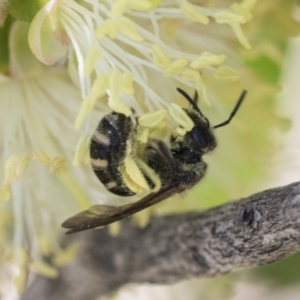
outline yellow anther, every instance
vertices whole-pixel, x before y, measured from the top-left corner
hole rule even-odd
[[[109,87],[111,95],[110,96],[108,100],[108,106],[114,111],[119,113],[123,113],[124,115],[128,116],[131,114],[131,110],[122,102],[119,96],[120,89],[122,86],[122,76],[121,71],[117,69],[113,69],[109,77]]]
[[[201,81],[201,77],[199,71],[197,71],[193,69],[189,68],[186,68],[182,71],[181,76],[182,78],[188,81],[197,82],[197,81]]]
[[[33,155],[33,159],[37,160],[39,163],[47,165],[50,164],[51,159],[50,158],[47,154],[43,153],[34,152]]]
[[[142,42],[144,39],[142,35],[140,35],[136,28],[136,26],[134,22],[129,19],[125,17],[120,17],[116,22],[116,27],[119,33],[120,33],[136,42]]]
[[[120,222],[115,222],[113,223],[108,226],[109,232],[109,234],[113,237],[117,237],[120,233],[121,229],[121,225]]]
[[[17,263],[22,267],[27,265],[29,261],[29,256],[27,250],[23,248],[15,248],[14,251],[14,257]]]
[[[152,212],[151,208],[149,208],[142,211],[137,214],[133,215],[133,220],[134,224],[135,224],[141,228],[143,228],[147,226],[149,222],[151,216],[151,212]]]
[[[29,163],[30,159],[28,155],[23,155],[19,157],[19,159],[15,174],[14,179],[18,179],[23,173],[27,168]]]
[[[118,17],[124,14],[125,10],[127,7],[127,2],[129,1],[125,0],[118,0],[114,2],[111,7],[111,11],[113,15],[113,16]]]
[[[0,201],[7,201],[9,200],[11,196],[10,189],[9,185],[7,185],[2,188],[0,188]]]
[[[251,47],[241,28],[240,24],[237,23],[228,24],[231,26],[231,27],[237,38],[241,44],[242,45],[247,49],[250,49]]]
[[[127,156],[124,161],[124,171],[122,175],[124,176],[124,180],[126,184],[133,192],[140,193],[145,190],[150,190],[150,188],[147,182],[140,169],[136,163],[134,159],[129,156]]]
[[[92,89],[90,95],[89,95],[82,101],[81,106],[75,121],[75,127],[76,129],[80,129],[87,116],[93,109],[98,99],[99,98],[105,94],[106,90],[108,87],[108,76],[104,74],[100,74],[95,80],[93,83]]]
[[[189,131],[194,127],[194,123],[192,120],[182,108],[178,105],[174,103],[171,103],[169,107],[169,113],[173,120],[179,124],[181,126],[187,131]]]
[[[53,264],[54,262],[55,266],[60,267],[64,266],[70,263],[75,259],[78,252],[78,245],[75,243],[71,243],[71,244],[67,246],[67,248],[59,250],[55,255],[53,259]]]
[[[99,48],[94,47],[90,49],[89,50],[85,58],[85,69],[84,71],[86,76],[90,76],[92,73],[94,69],[97,62],[101,56],[102,52],[103,51]]]
[[[123,73],[121,78],[122,84],[121,89],[123,93],[128,94],[134,94],[133,78],[133,74],[131,73]]]
[[[179,127],[178,127],[174,129],[172,133],[173,136],[183,136],[185,135],[187,131],[183,128]]]
[[[240,76],[240,73],[239,73],[233,69],[227,66],[221,66],[215,71],[214,76],[215,78],[223,80],[228,80],[233,82],[238,80]]]
[[[131,10],[144,11],[148,11],[153,9],[159,5],[162,1],[163,0],[138,0],[140,1],[132,0],[128,0],[128,8],[133,9]]]
[[[46,261],[34,261],[32,265],[31,264],[31,269],[36,273],[44,276],[50,278],[56,278],[58,275],[59,274],[57,269],[54,267],[45,262]]]
[[[164,70],[164,74],[166,77],[170,77],[179,75],[182,71],[184,67],[188,64],[188,60],[186,59],[178,59],[173,62]]]
[[[48,237],[44,236],[40,236],[37,241],[38,243],[39,249],[41,253],[45,256],[46,256],[50,255],[52,251],[51,246],[52,242]]]
[[[240,24],[242,24],[248,21],[252,18],[252,13],[251,15],[250,11],[253,7],[256,1],[257,0],[247,0],[240,4],[234,4],[231,6],[231,10],[221,10],[217,12],[214,16],[215,19],[217,23],[222,24],[226,24],[230,25],[234,33],[239,41],[246,49],[250,49],[251,47],[249,43],[241,29]]]
[[[247,19],[243,16],[239,14],[233,12],[229,10],[219,10],[219,11],[215,13],[214,17],[216,22],[220,24],[241,23],[240,24],[247,22]]]
[[[251,11],[256,3],[258,1],[256,0],[243,0],[240,4],[241,7],[246,10]]]
[[[80,109],[75,121],[75,123],[74,125],[76,129],[80,129],[87,116],[92,110],[95,104],[93,100],[94,100],[91,96],[91,94],[84,99],[82,101]]]
[[[65,168],[66,168],[66,159],[62,157],[55,157],[52,161],[51,159],[50,166],[50,172],[53,173],[57,173],[61,171]]]
[[[198,81],[194,84],[196,84],[197,90],[199,94],[199,98],[205,102],[208,106],[211,106],[210,102],[207,95],[207,91],[205,86],[203,82],[202,81]]]
[[[208,24],[209,22],[209,18],[202,13],[196,6],[192,4],[187,1],[183,1],[180,7],[181,11],[189,18],[194,21],[197,22],[204,24]]]
[[[75,166],[79,166],[81,163],[85,163],[86,159],[86,156],[89,155],[89,150],[91,138],[90,136],[82,136],[79,140],[76,146],[75,154],[74,156],[73,163]]]
[[[139,125],[144,126],[142,127],[152,128],[156,127],[163,121],[167,114],[167,110],[163,109],[162,110],[158,110],[153,112],[149,112],[142,115],[138,120]]]
[[[112,20],[108,19],[100,26],[96,29],[95,34],[98,39],[100,39],[104,37],[104,36],[108,36],[112,39],[115,39],[117,36],[117,28],[116,23]]]
[[[13,280],[13,282],[16,287],[19,294],[21,294],[24,290],[28,277],[28,271],[25,267],[21,269],[19,273]]]
[[[226,56],[224,55],[217,55],[207,52],[203,52],[197,59],[190,64],[191,67],[195,69],[198,69],[206,67],[212,65],[218,65],[222,63],[226,58]]]
[[[9,185],[12,180],[15,180],[19,178],[26,169],[28,166],[30,158],[26,155],[16,156],[13,155],[7,160],[5,168],[5,176],[3,184],[4,186]]]
[[[18,157],[16,156],[12,156],[6,161],[5,170],[5,178],[3,184],[4,186],[9,185],[12,180],[13,180],[15,175],[15,171],[17,167],[18,161]]]
[[[231,7],[232,11],[244,17],[247,21],[251,20],[252,16],[251,12],[247,9],[246,9],[242,6],[236,3],[234,3]]]
[[[104,74],[99,74],[93,83],[91,94],[92,99],[95,103],[97,99],[105,94],[106,90],[108,87],[108,76]]]
[[[137,132],[136,138],[139,142],[143,143],[147,143],[150,133],[150,132],[149,128],[144,128],[140,126],[139,125]]]
[[[154,44],[153,46],[152,44],[152,52],[154,63],[158,66],[163,68],[167,68],[171,63],[170,59],[166,52],[158,45]]]

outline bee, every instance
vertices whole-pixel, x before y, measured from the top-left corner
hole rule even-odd
[[[63,228],[71,229],[66,233],[73,233],[109,224],[127,217],[166,199],[177,193],[181,193],[195,186],[203,177],[207,169],[207,165],[201,157],[214,149],[217,144],[213,130],[229,124],[241,105],[248,91],[243,91],[229,117],[226,121],[214,126],[210,126],[209,120],[204,116],[197,104],[198,96],[196,92],[193,99],[183,89],[177,88],[178,92],[189,102],[191,108],[183,108],[194,124],[193,128],[182,136],[171,134],[169,145],[160,139],[150,138],[143,149],[142,154],[137,153],[137,143],[136,139],[137,127],[130,118],[121,113],[113,112],[105,116],[100,122],[92,138],[90,148],[91,165],[96,175],[109,192],[122,196],[131,196],[139,193],[144,190],[150,190],[149,194],[136,202],[122,206],[94,205],[89,209],[79,213],[68,219],[62,224]]]

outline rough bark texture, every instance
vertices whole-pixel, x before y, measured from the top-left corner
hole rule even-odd
[[[167,284],[190,278],[215,276],[245,267],[260,266],[278,261],[300,250],[300,183],[294,183],[283,187],[267,190],[244,199],[226,204],[216,208],[200,213],[190,213],[152,219],[147,227],[143,229],[132,226],[128,221],[124,222],[120,236],[113,238],[109,236],[106,230],[92,230],[65,237],[66,241],[75,239],[80,242],[80,254],[74,263],[61,269],[59,277],[55,280],[47,279],[38,275],[23,295],[22,300],[36,299],[51,300],[92,300],[97,296],[106,294],[127,283],[141,283],[145,282]]]

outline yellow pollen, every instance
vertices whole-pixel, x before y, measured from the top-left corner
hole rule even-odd
[[[108,36],[112,39],[115,39],[117,36],[117,27],[115,21],[108,19],[100,26],[96,29],[95,34],[98,39],[100,39],[106,36]]]
[[[44,256],[48,256],[50,255],[52,251],[51,246],[52,242],[48,237],[44,236],[40,236],[37,240],[39,248],[39,249]]]
[[[121,89],[123,93],[128,94],[134,94],[133,79],[133,74],[131,73],[124,73],[120,76],[122,76],[122,85]]]
[[[242,45],[247,49],[251,49],[251,46],[244,34],[241,28],[240,24],[236,23],[233,23],[229,24],[237,38],[241,44]]]
[[[67,246],[67,248],[59,250],[55,255],[53,259],[53,264],[54,262],[55,266],[60,267],[64,266],[70,263],[75,259],[78,252],[78,244],[74,243],[71,243],[71,244]]]
[[[14,258],[20,268],[20,273],[15,277],[13,281],[17,288],[18,292],[22,293],[21,292],[25,289],[28,273],[28,268],[29,258],[28,253],[25,249],[21,248],[16,248],[14,252]]]
[[[184,15],[185,15],[190,19],[193,21],[201,23],[205,25],[209,23],[209,18],[202,13],[196,6],[192,4],[187,1],[183,1],[180,7],[180,8]]]
[[[136,138],[140,143],[147,143],[150,133],[150,132],[149,128],[144,128],[140,126],[139,125],[137,133]]]
[[[239,73],[233,69],[227,66],[221,66],[215,71],[214,76],[216,78],[222,80],[228,80],[233,82],[238,80],[240,76],[240,73]]]
[[[218,65],[222,63],[223,63],[226,58],[226,56],[224,55],[215,55],[211,53],[207,52],[203,52],[197,59],[190,64],[191,67],[195,69],[198,69],[206,67],[212,65]]]
[[[20,272],[13,280],[13,282],[16,287],[19,294],[21,294],[24,290],[28,277],[28,271],[26,267],[24,266],[20,271]]]
[[[215,13],[214,17],[216,22],[220,24],[228,24],[232,29],[234,33],[239,41],[246,49],[250,49],[251,47],[243,32],[242,31],[240,24],[246,23],[248,21],[252,18],[252,14],[248,11],[252,8],[255,3],[253,1],[249,1],[249,2],[243,4],[245,5],[241,5],[235,4],[231,6],[231,10],[227,9],[228,10],[221,10]]]
[[[233,12],[229,10],[221,10],[217,12],[216,12],[214,16],[216,22],[220,24],[238,23],[242,23],[240,24],[247,22],[247,20],[244,16]]]
[[[62,157],[55,157],[52,161],[51,159],[50,166],[50,172],[53,173],[57,173],[61,171],[66,168],[66,159]]]
[[[174,103],[171,103],[169,107],[169,112],[172,119],[185,129],[187,132],[191,130],[194,126],[194,122],[192,120],[182,108],[178,105]]]
[[[178,59],[173,62],[164,70],[164,74],[166,77],[170,77],[179,75],[182,71],[184,67],[188,64],[188,60],[186,59]]]
[[[84,71],[86,76],[90,76],[92,73],[97,62],[101,56],[102,52],[103,51],[99,48],[94,47],[90,49],[89,49],[87,54],[85,58],[85,69]]]
[[[131,39],[134,41],[138,42],[142,42],[144,40],[143,36],[140,35],[136,28],[136,26],[134,22],[129,19],[125,17],[122,17],[117,20],[116,21],[116,27],[118,32]]]
[[[179,127],[175,128],[172,132],[172,135],[175,136],[183,136],[185,135],[187,131],[183,128]]]
[[[123,12],[124,14],[126,7],[127,9],[127,0],[118,0],[116,1],[112,4],[111,9],[112,14],[114,17],[118,17],[122,15],[123,15]]]
[[[207,96],[207,93],[206,88],[203,82],[202,81],[198,81],[194,84],[196,84],[196,87],[200,97],[199,98],[204,100],[205,103],[209,106],[211,106],[210,102]]]
[[[100,74],[95,80],[93,83],[92,89],[90,94],[82,101],[80,109],[75,121],[75,127],[76,129],[80,129],[83,123],[88,115],[93,109],[98,99],[105,94],[106,90],[108,87],[108,76],[104,74]]]
[[[167,68],[171,63],[170,59],[166,52],[158,45],[154,44],[153,46],[152,44],[152,54],[154,62],[157,66],[164,68]]]
[[[22,155],[20,156],[12,156],[7,160],[5,168],[5,176],[3,184],[4,186],[9,185],[12,180],[15,180],[19,178],[26,169],[28,166],[30,158],[26,155]]]
[[[0,201],[7,201],[9,200],[11,196],[10,189],[9,185],[6,186],[2,187],[4,188],[0,188]]]
[[[50,164],[51,158],[50,160],[49,156],[44,153],[42,153],[34,152],[33,155],[33,159],[37,160],[39,163],[47,165]]]
[[[138,120],[139,125],[144,127],[151,128],[157,127],[163,120],[166,116],[167,114],[167,110],[163,109],[162,110],[158,110],[153,112],[149,112],[142,115]]]
[[[57,278],[58,274],[58,270],[54,267],[50,265],[44,261],[40,260],[41,261],[34,261],[31,266],[31,269],[36,273],[44,276],[50,278]]]
[[[258,1],[256,0],[243,0],[240,4],[241,7],[246,10],[251,11],[256,3]]]
[[[236,3],[234,3],[231,7],[232,11],[233,11],[237,14],[241,15],[242,16],[248,21],[250,21],[252,19],[252,15],[248,9],[246,9],[242,6]]]
[[[122,102],[119,96],[120,89],[122,86],[122,76],[121,71],[117,69],[113,69],[109,77],[109,86],[110,92],[111,94],[109,98],[108,105],[112,110],[119,113],[123,113],[124,115],[128,116],[131,114],[131,110]]]
[[[197,81],[201,81],[201,77],[199,71],[198,71],[190,68],[186,68],[182,71],[181,76],[182,78],[188,81],[197,82]]]
[[[88,162],[86,160],[87,155],[89,158],[89,150],[91,138],[90,136],[82,136],[79,140],[76,146],[75,154],[74,156],[73,163],[75,166],[79,166],[82,163],[90,163]]]
[[[163,0],[138,0],[140,1],[132,0],[128,0],[128,2],[127,7],[133,10],[142,11],[148,11],[153,9],[159,5],[162,1]]]
[[[121,225],[120,222],[115,222],[113,223],[108,226],[109,232],[112,237],[117,237],[120,233],[121,229]]]
[[[140,212],[139,213],[132,216],[134,224],[135,224],[141,228],[143,228],[147,226],[149,222],[153,209],[149,208],[144,210]]]

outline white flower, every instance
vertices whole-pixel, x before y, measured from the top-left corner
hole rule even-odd
[[[57,275],[56,267],[68,262],[76,254],[76,245],[62,251],[56,237],[63,232],[58,229],[62,221],[77,211],[88,207],[94,201],[105,202],[109,197],[90,169],[83,166],[90,163],[88,152],[90,137],[101,117],[112,110],[131,116],[133,110],[139,118],[138,140],[142,142],[146,141],[150,133],[164,134],[164,128],[171,122],[178,122],[186,132],[192,127],[191,121],[178,104],[181,98],[176,92],[176,87],[180,86],[191,91],[197,90],[202,101],[214,104],[218,112],[223,110],[214,90],[217,80],[237,81],[241,72],[241,59],[232,45],[234,40],[239,40],[240,48],[249,49],[250,45],[242,30],[244,24],[251,20],[251,13],[256,0],[244,0],[229,7],[206,7],[185,1],[161,0],[49,0],[36,14],[30,23],[13,20],[9,33],[9,71],[0,75],[0,97],[1,101],[0,120],[1,127],[0,178],[0,229],[1,253],[5,259],[4,265],[14,272],[15,282],[20,289],[24,286],[28,269],[52,277]],[[151,208],[140,213],[136,221],[143,225],[147,224]],[[42,256],[53,255],[53,265],[46,264]],[[111,230],[116,234],[118,225],[114,224]],[[176,209],[189,208],[189,202]],[[18,264],[16,270],[9,267]]]
[[[131,1],[127,0],[109,1],[85,0],[80,3],[70,0],[50,0],[37,14],[31,24],[29,34],[29,43],[33,52],[39,60],[46,64],[53,64],[68,52],[68,66],[69,72],[74,81],[80,88],[83,101],[75,122],[75,126],[78,130],[85,124],[83,132],[84,136],[77,147],[76,164],[84,161],[88,162],[86,158],[86,150],[88,137],[94,129],[89,127],[89,117],[98,100],[107,93],[108,97],[108,105],[112,110],[130,116],[132,108],[138,116],[148,111],[159,110],[169,106],[170,99],[161,95],[153,87],[153,74],[164,74],[161,79],[161,83],[171,94],[175,93],[173,86],[182,85],[197,89],[204,101],[209,102],[205,86],[199,71],[206,69],[216,73],[216,78],[235,80],[239,77],[236,71],[232,77],[233,70],[228,67],[218,67],[227,59],[217,48],[215,53],[204,51],[198,54],[186,52],[166,44],[159,29],[161,21],[186,18],[191,21],[208,24],[210,20],[222,24],[229,24],[240,41],[247,48],[251,47],[240,29],[240,25],[251,19],[251,10],[256,0],[245,0],[240,4],[234,4],[230,9],[216,8],[207,8],[194,5],[186,1]]]

